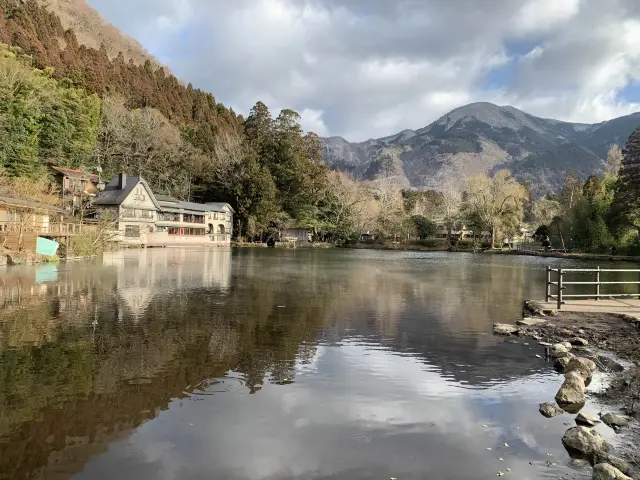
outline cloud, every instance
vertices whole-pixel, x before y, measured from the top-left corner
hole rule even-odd
[[[640,80],[640,8],[635,0],[560,0],[395,0],[237,0],[233,2],[218,0],[89,0],[106,18],[127,33],[139,39],[151,52],[168,64],[179,77],[213,93],[216,99],[245,114],[257,100],[300,111],[306,129],[315,129],[320,135],[342,135],[351,140],[362,140],[427,125],[452,108],[471,101],[492,101],[517,106],[537,115],[573,121],[596,122],[638,110],[640,106],[625,99],[621,92],[629,85]]]

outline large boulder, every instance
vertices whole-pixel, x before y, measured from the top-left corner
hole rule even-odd
[[[570,352],[570,348],[567,348],[567,344],[566,346],[565,343],[555,343],[551,348],[551,354],[553,358],[561,358],[567,356]]]
[[[569,361],[565,369],[565,373],[573,372],[577,372],[580,376],[586,380],[590,380],[593,374],[596,370],[596,364],[591,360],[586,358],[573,356]]]
[[[605,454],[608,450],[608,446],[604,438],[598,433],[586,427],[581,426],[577,426],[568,429],[561,440],[565,448],[571,453],[581,455],[581,456],[591,458],[596,455],[601,454]]]
[[[574,355],[567,351],[566,356],[565,356],[557,358],[554,359],[554,367],[558,372],[562,373],[566,373],[567,369],[567,367],[570,361],[574,356]]]
[[[605,463],[601,463],[594,466],[592,480],[634,480],[630,477],[629,477],[613,466],[609,464]]]
[[[493,333],[499,335],[515,335],[519,333],[519,328],[514,325],[498,323],[493,323]]]
[[[612,428],[617,432],[622,428],[628,426],[629,423],[627,419],[616,414],[608,413],[601,416],[601,420],[607,425]]]
[[[576,404],[584,404],[586,388],[584,378],[575,372],[570,372],[565,375],[565,380],[554,398],[559,405]]]
[[[560,408],[553,402],[546,402],[539,405],[539,412],[547,418],[551,418],[560,415],[565,411]]]
[[[628,476],[633,476],[634,470],[630,463],[619,457],[609,454],[600,454],[595,456],[594,461],[595,464],[604,463],[610,464],[619,470],[619,471]]]

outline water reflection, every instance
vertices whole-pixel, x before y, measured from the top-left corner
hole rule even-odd
[[[561,456],[562,419],[541,422],[536,405],[553,397],[558,382],[548,365],[535,357],[534,346],[515,345],[487,334],[493,321],[514,321],[520,314],[521,299],[541,296],[544,264],[534,259],[476,255],[412,254],[337,251],[207,250],[156,249],[121,252],[97,261],[10,270],[0,278],[0,434],[0,479],[135,478],[238,478],[247,479],[322,478],[338,474],[345,478],[486,478],[501,469],[496,456],[506,457],[521,479],[558,475],[557,468],[534,469],[528,461],[546,462],[545,450]],[[497,448],[507,440],[512,449],[492,454],[486,448]]]

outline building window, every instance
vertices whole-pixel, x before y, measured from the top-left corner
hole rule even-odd
[[[206,230],[203,228],[179,227],[167,227],[168,235],[191,236],[203,236],[206,234]]]
[[[134,200],[137,201],[145,201],[146,197],[144,194],[144,188],[140,186],[139,187],[138,186],[134,195]]]
[[[122,210],[122,217],[125,218],[135,218],[135,210],[136,209],[123,207]]]
[[[125,237],[135,238],[139,238],[140,236],[140,226],[136,226],[129,225],[125,226]]]
[[[167,231],[167,227],[161,226],[157,226],[156,229],[157,232],[165,232]]]
[[[13,210],[8,212],[8,221],[11,222],[19,222],[21,221],[20,214],[17,212]]]
[[[180,214],[176,213],[164,212],[160,213],[159,212],[158,219],[159,221],[180,222]]]
[[[205,219],[204,215],[184,214],[183,217],[183,221],[186,223],[194,223],[203,224],[205,223]]]

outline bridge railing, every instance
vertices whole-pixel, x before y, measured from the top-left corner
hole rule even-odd
[[[595,269],[574,269],[552,268],[548,265],[546,277],[546,303],[554,299],[557,303],[557,309],[560,310],[567,299],[593,299],[598,300],[602,298],[640,298],[640,269],[602,269],[598,267]],[[601,287],[607,285],[628,285],[636,287],[634,292],[622,293],[602,293]],[[606,280],[607,275],[612,273],[637,274],[636,280]],[[593,291],[588,293],[564,293],[570,285],[588,286],[593,286]],[[572,274],[592,274],[593,280],[581,281],[568,281],[564,277]],[[551,280],[555,273],[556,281]]]

